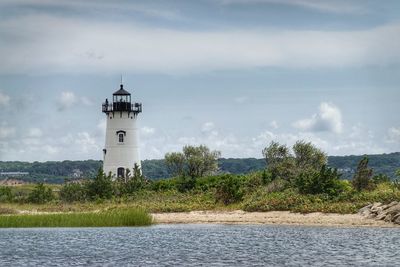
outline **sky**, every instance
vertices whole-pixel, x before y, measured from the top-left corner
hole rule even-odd
[[[105,138],[105,116],[101,111],[102,102],[118,89],[122,75],[125,89],[131,92],[134,101],[143,103],[143,113],[139,115],[141,159],[162,159],[167,152],[180,151],[183,146],[204,144],[221,152],[224,158],[262,157],[261,150],[273,140],[290,146],[298,140],[311,142],[330,155],[355,155],[400,152],[400,1],[394,0],[327,1],[307,0],[191,0],[152,1],[0,0],[0,161],[47,161],[101,159]]]

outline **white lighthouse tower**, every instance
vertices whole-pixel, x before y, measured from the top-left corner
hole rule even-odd
[[[141,103],[131,103],[131,94],[123,88],[121,83],[120,89],[113,94],[112,102],[109,102],[107,98],[101,109],[107,115],[105,149],[103,150],[104,154],[103,170],[108,175],[111,171],[111,174],[117,177],[124,177],[127,169],[132,170],[136,164],[140,167],[141,163],[139,153],[137,120],[138,114],[142,112],[142,107]]]

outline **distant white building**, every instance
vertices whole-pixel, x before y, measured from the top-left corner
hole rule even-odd
[[[117,177],[124,177],[127,169],[132,170],[136,164],[140,167],[141,162],[139,153],[138,132],[137,120],[138,114],[142,112],[142,107],[141,103],[132,103],[131,94],[123,88],[121,83],[120,89],[113,94],[112,102],[109,102],[107,98],[101,109],[106,115],[107,120],[105,149],[103,150],[104,158],[103,169],[106,174],[111,173]]]

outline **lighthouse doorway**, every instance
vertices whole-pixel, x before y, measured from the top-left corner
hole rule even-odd
[[[117,176],[120,178],[124,178],[125,169],[121,167],[117,169]]]

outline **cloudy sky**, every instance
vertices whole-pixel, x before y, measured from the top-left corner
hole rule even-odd
[[[142,102],[144,111],[140,117],[141,154],[144,159],[162,158],[166,152],[180,150],[185,144],[204,144],[221,151],[223,157],[261,157],[261,149],[273,140],[291,145],[297,140],[311,141],[331,155],[400,152],[400,1],[362,0],[358,1],[278,0],[84,1],[64,0],[1,0],[0,5],[0,160],[42,161],[55,160],[101,159],[104,142],[105,121],[100,104],[117,89],[122,74],[125,86],[133,95],[135,101]]]

